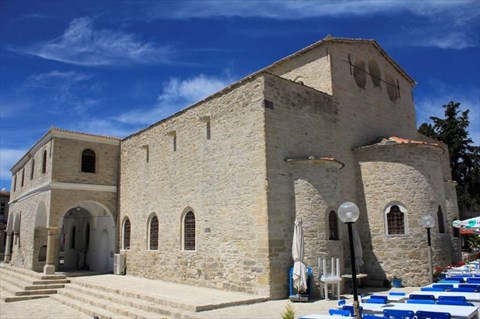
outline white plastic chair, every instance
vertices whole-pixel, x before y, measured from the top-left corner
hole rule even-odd
[[[330,285],[332,288],[332,296],[334,293],[335,287],[336,285],[337,300],[339,300],[340,294],[340,284],[342,280],[340,273],[340,262],[339,258],[331,258],[330,264],[328,258],[324,258],[320,257],[318,260],[319,276],[319,284],[320,292],[325,299],[328,300],[328,286]]]

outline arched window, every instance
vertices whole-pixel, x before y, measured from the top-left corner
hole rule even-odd
[[[30,179],[33,179],[34,175],[35,164],[35,160],[33,159],[32,158],[31,165],[31,172]]]
[[[386,216],[387,224],[387,234],[390,235],[406,234],[405,223],[405,214],[398,205],[391,205],[387,210]]]
[[[23,168],[22,170],[21,183],[22,188],[24,185],[25,172],[25,168]]]
[[[47,161],[47,150],[44,150],[43,154],[42,165],[42,173],[46,173]]]
[[[122,238],[122,248],[125,250],[129,250],[130,248],[130,240],[131,226],[130,222],[128,218],[126,218],[123,225],[122,230],[123,235]]]
[[[195,250],[195,227],[196,229],[195,221],[195,217],[194,212],[190,211],[185,215],[184,220],[184,250]]]
[[[338,220],[338,217],[335,211],[334,212],[333,210],[329,212],[328,220],[329,222],[329,240],[339,240]]]
[[[438,228],[439,233],[445,233],[445,225],[443,212],[441,206],[438,206],[437,214]]]
[[[81,172],[94,173],[95,173],[95,168],[96,156],[94,151],[90,149],[85,149],[82,153],[82,155]]]
[[[149,227],[149,232],[148,236],[149,240],[149,244],[148,249],[151,250],[158,250],[158,245],[159,224],[157,216],[153,216],[150,220]]]

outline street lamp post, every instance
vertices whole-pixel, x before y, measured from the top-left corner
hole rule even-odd
[[[429,272],[430,282],[433,282],[433,266],[432,259],[431,242],[431,238],[430,229],[435,226],[435,221],[433,217],[429,215],[425,215],[421,217],[420,223],[427,231],[428,248],[428,252]]]
[[[338,209],[338,214],[339,218],[342,222],[347,224],[349,240],[352,275],[353,297],[354,299],[353,306],[356,319],[360,319],[359,307],[357,285],[356,270],[355,259],[355,254],[353,241],[352,224],[358,220],[359,214],[359,209],[354,203],[350,202],[342,203]]]

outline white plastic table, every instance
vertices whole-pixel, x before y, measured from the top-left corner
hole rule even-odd
[[[478,292],[452,292],[448,291],[444,292],[430,291],[414,291],[409,294],[431,295],[433,295],[437,300],[439,296],[464,296],[468,302],[474,303],[476,306],[480,306],[480,293]]]
[[[361,303],[360,306],[363,307],[363,312],[366,313],[383,314],[384,309],[408,310],[415,311],[421,311],[447,312],[451,314],[451,319],[478,319],[478,307],[470,306],[458,306],[430,304],[420,304],[398,303],[381,304],[365,303]]]

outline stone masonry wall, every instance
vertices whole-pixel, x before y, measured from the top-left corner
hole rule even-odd
[[[52,181],[57,182],[83,183],[87,184],[108,185],[116,185],[117,181],[119,160],[119,145],[113,145],[88,141],[77,140],[61,138],[55,138],[54,143],[53,170]],[[96,173],[89,173],[81,172],[81,166],[82,152],[86,149],[92,149],[96,155]]]
[[[275,267],[272,271],[272,284],[279,297],[285,297],[288,291],[288,270],[293,264],[291,247],[292,243],[294,220],[296,216],[303,218],[306,238],[306,259],[308,266],[313,266],[317,276],[317,258],[329,253],[327,247],[325,217],[331,209],[338,207],[340,187],[338,183],[337,169],[319,164],[304,163],[293,164],[287,163],[286,159],[330,156],[340,153],[336,127],[338,110],[331,96],[311,88],[270,74],[266,79],[265,98],[272,103],[272,107],[266,110],[266,124],[267,164],[269,187],[269,223],[270,243],[270,256]]]
[[[37,211],[40,203],[43,202],[48,208],[50,201],[51,191],[46,191],[14,203],[10,207],[10,211],[9,218],[14,218],[14,215],[21,214],[19,241],[14,243],[11,261],[12,265],[28,269],[38,270],[37,266],[34,267],[37,263],[38,250],[39,246],[36,242],[40,243],[40,237],[35,236],[35,223]]]
[[[276,292],[270,288],[270,263],[268,257],[268,222],[266,202],[266,177],[265,166],[263,76],[257,76],[183,111],[123,140],[121,147],[121,162],[120,221],[128,217],[131,223],[131,249],[126,251],[127,274],[189,284],[264,295],[268,296]],[[196,251],[185,251],[182,246],[182,222],[184,214],[190,210],[194,212],[196,225]],[[147,220],[153,213],[159,218],[159,250],[147,250]]]
[[[428,283],[428,268],[426,231],[419,223],[421,216],[429,214],[437,218],[437,211],[439,204],[446,212],[446,204],[444,188],[444,178],[441,167],[440,160],[441,149],[429,146],[409,145],[388,145],[383,147],[375,146],[357,150],[361,176],[358,180],[362,182],[359,188],[359,198],[364,197],[370,229],[369,236],[363,236],[367,247],[365,259],[368,272],[377,279],[384,279],[386,274],[402,276],[404,285],[411,286],[419,286]],[[451,231],[448,227],[446,234],[440,234],[437,227],[432,228],[433,265],[448,263],[452,260],[451,252],[452,246],[450,241]],[[398,204],[403,206],[407,209],[406,228],[406,235],[387,235],[386,230],[385,211],[391,204]]]
[[[52,171],[52,156],[53,140],[49,141],[37,151],[27,163],[16,172],[13,172],[12,180],[11,195],[10,200],[13,201],[27,191],[51,181]],[[47,151],[46,172],[42,173],[42,164],[44,151]],[[24,186],[21,185],[22,175],[24,169]],[[34,165],[32,166],[32,161],[34,161]],[[15,181],[16,177],[16,184],[14,188]],[[33,176],[32,173],[32,169],[33,167]]]

